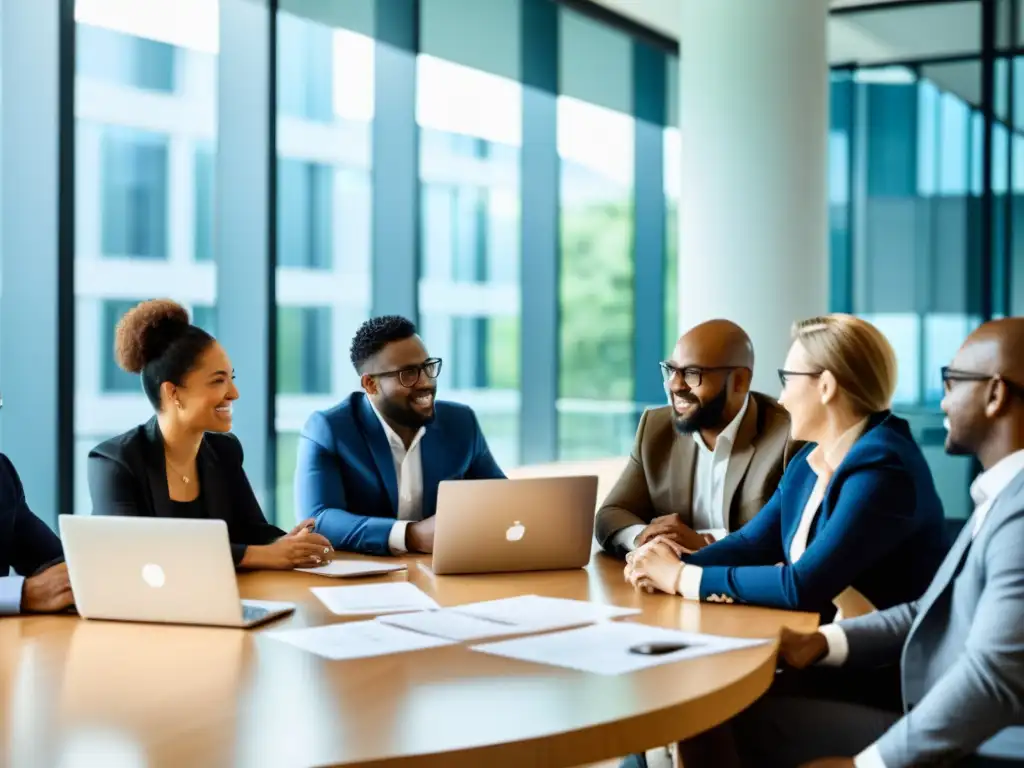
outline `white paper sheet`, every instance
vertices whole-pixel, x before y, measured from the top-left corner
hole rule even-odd
[[[406,570],[407,566],[401,563],[391,563],[380,561],[356,560],[335,560],[323,566],[305,569],[296,569],[297,571],[336,578],[345,578],[367,576],[388,573],[396,571]]]
[[[353,586],[321,587],[310,587],[311,591],[329,610],[338,615],[370,615],[409,611],[416,611],[436,609],[440,607],[436,602],[414,585],[405,581]]]
[[[407,613],[379,617],[377,621],[388,625],[400,627],[429,635],[460,641],[480,640],[520,633],[524,631],[513,625],[498,623],[459,612],[453,609]]]
[[[266,632],[265,636],[288,643],[331,660],[366,658],[438,647],[453,644],[448,640],[429,636],[389,626],[373,621],[362,621],[311,628]]]
[[[475,646],[472,650],[510,658],[562,667],[602,675],[618,675],[656,666],[763,644],[771,641],[733,638],[683,632],[633,623],[607,622],[578,629]],[[630,652],[631,647],[652,642],[668,642],[688,645],[685,649],[661,655],[642,655]]]
[[[379,621],[435,636],[461,641],[480,640],[503,636],[563,629],[640,613],[638,609],[627,609],[580,601],[527,595],[511,598],[463,605],[440,610],[381,617]]]
[[[514,597],[459,606],[453,609],[475,617],[517,626],[525,631],[539,631],[547,629],[557,629],[583,625],[642,613],[639,609],[626,608],[590,602],[532,595]]]

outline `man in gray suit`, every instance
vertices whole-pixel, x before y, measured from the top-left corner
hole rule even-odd
[[[900,664],[903,712],[888,712],[854,703],[769,694],[733,722],[733,739],[743,765],[879,768],[949,764],[1006,765],[1000,760],[1024,758],[1024,649],[1024,318],[1009,318],[984,324],[967,339],[950,366],[942,370],[945,394],[941,407],[948,417],[947,453],[976,455],[984,470],[970,487],[976,507],[927,591],[918,601],[821,628],[812,635],[784,632],[779,656],[798,670],[816,664],[865,669]]]

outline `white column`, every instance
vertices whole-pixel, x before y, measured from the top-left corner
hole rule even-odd
[[[683,330],[705,320],[721,317],[737,322],[752,336],[756,357],[754,388],[775,395],[780,388],[774,371],[784,363],[793,321],[826,312],[828,300],[827,151],[828,125],[827,0],[682,0],[680,99],[682,162],[680,214],[679,323]]]

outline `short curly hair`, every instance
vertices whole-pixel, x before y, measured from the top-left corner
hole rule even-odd
[[[122,316],[115,329],[114,351],[117,364],[127,372],[141,375],[143,390],[154,407],[160,409],[160,385],[166,381],[178,385],[214,340],[209,333],[191,324],[188,312],[181,304],[169,299],[155,299],[141,302]]]
[[[389,343],[404,340],[416,335],[417,329],[414,323],[407,318],[397,315],[387,315],[371,319],[363,323],[357,331],[352,341],[350,349],[350,359],[357,372],[362,373],[366,362],[384,348]]]

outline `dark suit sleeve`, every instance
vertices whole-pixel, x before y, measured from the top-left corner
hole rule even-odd
[[[230,438],[236,454],[235,459],[238,482],[232,488],[236,501],[233,518],[229,526],[229,531],[233,559],[236,566],[240,565],[248,546],[269,544],[285,535],[284,531],[269,523],[266,519],[243,467],[244,453],[240,442],[233,434]]]
[[[11,566],[19,575],[30,576],[42,567],[61,559],[63,555],[59,537],[31,511],[27,504],[20,478],[13,465],[7,457],[0,454],[0,501],[3,505],[5,514],[11,520],[10,549],[12,556]]]
[[[898,547],[905,545],[917,526],[914,514],[916,496],[913,476],[902,466],[875,466],[853,472],[842,482],[830,517],[823,531],[809,545],[798,563],[784,566],[702,566],[701,599],[713,594],[726,595],[738,602],[794,610],[819,611],[854,582],[859,575]],[[700,558],[696,555],[687,562],[700,565]],[[756,519],[747,525],[757,525]]]
[[[322,414],[314,413],[302,430],[299,440],[295,479],[297,512],[302,517],[313,517],[316,521],[316,531],[328,539],[336,549],[378,555],[391,555],[388,539],[396,519],[361,515],[348,511],[345,491],[338,463],[338,456],[329,446],[334,442],[330,425]]]
[[[118,461],[90,452],[87,463],[87,478],[94,515],[135,517],[140,515],[138,500],[138,482],[129,469]]]
[[[465,476],[466,479],[505,479],[506,476],[492,456],[487,443],[475,414],[471,410],[470,415],[473,431],[473,458]]]
[[[613,537],[621,530],[634,525],[648,525],[655,517],[653,503],[650,497],[641,451],[649,412],[643,411],[637,430],[633,449],[623,472],[603,502],[596,515],[595,534],[601,546],[607,550],[611,550]]]

